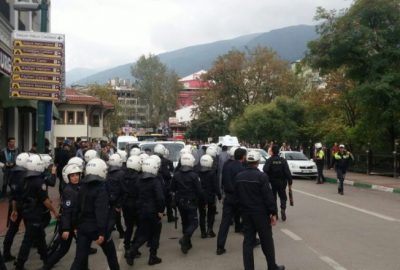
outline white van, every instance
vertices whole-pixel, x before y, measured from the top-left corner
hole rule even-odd
[[[134,136],[119,136],[117,139],[117,149],[122,150],[127,150],[125,149],[128,144],[136,143],[138,142],[138,138]]]

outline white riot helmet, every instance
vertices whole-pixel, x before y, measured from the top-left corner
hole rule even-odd
[[[127,160],[127,155],[126,151],[120,150],[119,151],[118,149],[117,154],[119,154],[121,158],[123,163],[125,163]]]
[[[86,165],[85,173],[86,175],[85,180],[86,178],[86,182],[89,182],[95,180],[100,180],[104,181],[106,180],[107,172],[107,167],[106,162],[99,158],[92,158]]]
[[[156,176],[158,172],[159,168],[158,164],[157,163],[156,159],[151,158],[147,158],[143,163],[142,165],[142,169],[143,173],[148,173]]]
[[[141,166],[141,160],[139,156],[132,156],[128,158],[126,166],[128,167],[126,168],[132,169],[139,172],[140,171],[141,171],[142,164]]]
[[[83,172],[84,166],[84,160],[82,158],[78,157],[73,157],[70,159],[69,160],[67,164],[74,164],[78,165],[81,169]]]
[[[202,167],[211,168],[213,164],[213,159],[210,155],[206,154],[202,156],[200,160],[200,164]]]
[[[82,173],[82,169],[80,168],[78,164],[72,163],[71,164],[67,164],[63,169],[62,171],[62,175],[64,182],[68,184],[69,182],[69,175],[71,174],[78,173]]]
[[[247,162],[252,163],[259,162],[261,158],[261,154],[257,151],[252,150],[247,153],[246,160]]]
[[[161,144],[157,144],[154,148],[154,153],[156,154],[160,154],[158,155],[164,156],[166,148],[165,146]]]
[[[139,157],[141,161],[142,165],[144,161],[149,158],[149,155],[145,153],[143,153],[139,155]]]
[[[193,167],[194,167],[195,161],[195,159],[193,155],[191,154],[183,154],[180,159],[181,163],[182,166]]]
[[[138,148],[135,147],[131,149],[130,152],[130,156],[139,156],[141,154],[141,150]]]
[[[109,157],[108,164],[109,166],[118,167],[122,167],[123,163],[121,156],[118,154],[113,154]]]
[[[210,157],[215,158],[217,155],[217,149],[215,147],[211,146],[209,146],[206,151],[206,154],[212,156]]]
[[[158,167],[161,167],[161,158],[157,155],[151,155],[149,158],[155,159],[157,163]]]
[[[315,148],[318,149],[322,148],[322,143],[318,142],[319,143],[315,143]]]
[[[27,158],[26,169],[31,172],[30,173],[29,175],[39,175],[43,173],[45,169],[45,165],[42,159],[41,159],[39,155],[33,154],[35,155],[30,155],[28,159]]]
[[[30,153],[23,152],[25,153],[20,153],[16,158],[16,165],[18,166],[26,169],[27,167],[27,161],[30,155],[28,154]]]
[[[239,148],[234,146],[230,148],[229,152],[229,156],[233,159],[234,157],[235,151]]]
[[[48,168],[53,162],[53,160],[51,156],[47,154],[41,154],[40,156],[45,165],[45,168]]]
[[[191,154],[191,150],[185,147],[186,148],[181,149],[180,152],[180,156],[183,156],[185,154]]]
[[[98,157],[97,152],[95,150],[91,149],[90,149],[86,151],[84,157],[86,163],[87,163],[91,160]]]
[[[163,156],[164,158],[168,158],[170,153],[168,149],[166,148]]]

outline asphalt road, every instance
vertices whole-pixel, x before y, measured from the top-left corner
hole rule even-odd
[[[400,269],[400,260],[399,256],[400,242],[400,195],[345,186],[345,196],[338,196],[336,186],[332,184],[316,185],[312,181],[295,180],[293,187],[294,193],[295,207],[288,207],[288,221],[279,223],[273,228],[276,252],[277,262],[286,266],[290,270],[304,270],[308,269],[323,270],[351,270]],[[201,239],[199,230],[196,231],[192,241],[194,247],[186,256],[180,252],[178,241],[180,230],[175,230],[173,224],[169,224],[164,221],[160,246],[159,255],[163,260],[162,264],[154,266],[147,266],[148,252],[146,247],[141,248],[143,256],[135,261],[134,269],[173,270],[179,269],[192,270],[211,270],[222,269],[239,270],[243,269],[242,256],[242,235],[231,231],[228,236],[227,247],[227,253],[221,256],[216,255],[216,239]],[[90,257],[90,269],[108,269],[105,257],[99,248],[99,253]],[[132,269],[125,262],[123,255],[123,245],[115,233],[114,237],[118,252],[121,269]],[[254,249],[256,269],[267,269],[265,260],[260,247]],[[69,269],[76,249],[72,246],[70,252],[54,269]],[[40,269],[41,263],[36,251],[32,250],[30,259],[26,266],[27,269]],[[221,208],[216,219],[215,231],[217,232],[222,212]],[[18,245],[14,245],[12,254],[17,254]],[[18,235],[16,244],[20,243],[22,235]],[[12,263],[7,263],[8,268],[13,270]],[[49,234],[53,230],[49,228]]]

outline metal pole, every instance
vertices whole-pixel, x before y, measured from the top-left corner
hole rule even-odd
[[[37,115],[38,123],[37,145],[37,149],[39,153],[44,153],[45,147],[45,131],[46,109],[46,103],[50,101],[43,101],[39,100],[38,103]],[[42,0],[40,7],[41,13],[41,26],[40,28],[41,32],[47,32],[48,9],[48,4],[47,0]]]

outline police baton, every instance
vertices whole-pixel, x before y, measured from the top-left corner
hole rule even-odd
[[[289,190],[289,198],[290,206],[294,206],[293,195],[292,189],[290,187]]]

